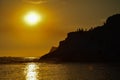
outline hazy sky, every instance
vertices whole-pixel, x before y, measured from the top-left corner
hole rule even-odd
[[[0,56],[40,56],[48,52],[52,46],[58,46],[59,42],[59,41],[64,40],[68,32],[73,31],[74,31],[78,28],[86,28],[95,27],[103,24],[106,18],[111,15],[118,13],[120,13],[120,0],[0,0]],[[31,28],[30,26],[25,24],[23,21],[23,16],[28,12],[33,10],[38,12],[38,13],[42,15],[43,19],[41,23],[40,23],[34,27]]]

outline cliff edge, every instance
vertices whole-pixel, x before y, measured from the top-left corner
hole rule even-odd
[[[120,14],[115,14],[117,15],[110,16],[102,26],[94,27],[96,28],[91,28],[91,29],[87,31],[81,30],[83,29],[78,29],[77,31],[68,33],[67,38],[59,43],[59,46],[45,55],[40,58],[40,61],[55,62],[119,62],[120,60],[120,27]]]

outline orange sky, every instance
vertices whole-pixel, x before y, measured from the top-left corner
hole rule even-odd
[[[67,35],[67,33],[71,31],[75,31],[78,28],[86,28],[95,27],[98,25],[102,25],[107,17],[116,13],[119,13],[120,7],[119,2],[120,4],[120,1],[118,0],[71,0],[0,0],[0,56],[40,56],[48,52],[52,46],[58,46],[59,42],[59,41],[64,40]],[[31,27],[23,22],[23,16],[28,12],[33,10],[36,11],[41,14],[43,18],[41,22],[33,27]]]

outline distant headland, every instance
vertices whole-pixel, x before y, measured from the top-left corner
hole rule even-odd
[[[116,14],[114,15],[109,17],[106,21],[102,26],[97,26],[99,27],[92,28],[87,31],[85,31],[82,29],[78,29],[77,31],[68,33],[67,38],[64,40],[60,42],[58,47],[53,47],[49,53],[43,56],[39,59],[39,61],[44,62],[119,62],[120,60],[120,14]]]

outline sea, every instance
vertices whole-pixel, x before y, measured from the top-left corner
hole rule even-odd
[[[101,63],[60,63],[56,64],[50,63],[31,62],[27,63],[20,63],[8,64],[10,63],[4,64],[0,64],[0,80],[120,80],[120,64],[118,63],[103,63],[105,64]]]

